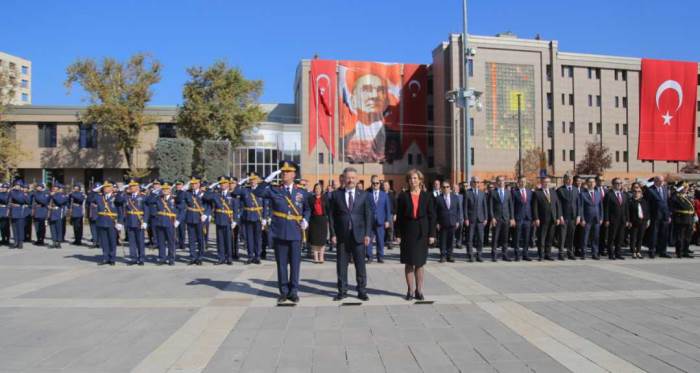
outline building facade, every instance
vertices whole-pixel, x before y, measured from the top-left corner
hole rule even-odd
[[[32,84],[32,70],[31,61],[5,53],[0,51],[0,71],[8,75],[9,79],[14,91],[14,95],[8,102],[13,105],[30,105],[32,101],[32,92],[31,88]],[[10,87],[0,87],[0,89],[7,90]]]

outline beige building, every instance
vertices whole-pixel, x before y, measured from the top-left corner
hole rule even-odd
[[[14,88],[14,96],[9,103],[15,105],[29,105],[32,101],[32,93],[31,89],[32,81],[32,70],[31,61],[5,53],[0,51],[0,70],[8,75],[12,85]],[[9,87],[0,87],[2,89],[7,90]]]
[[[515,175],[515,167],[518,157],[517,96],[521,97],[522,149],[538,147],[545,151],[548,173],[559,177],[567,172],[575,172],[575,165],[583,158],[588,142],[598,142],[609,148],[612,156],[612,167],[606,171],[606,177],[645,177],[654,174],[677,173],[684,164],[675,162],[644,162],[637,160],[641,58],[633,58],[561,52],[557,41],[523,39],[508,34],[494,37],[469,36],[469,46],[473,51],[469,64],[469,87],[481,92],[481,110],[470,110],[473,129],[472,146],[474,154],[473,174],[488,177],[498,174]],[[458,89],[465,64],[460,57],[461,35],[454,34],[433,50],[433,64],[435,123],[444,123],[449,130],[444,135],[436,137],[436,149],[446,150],[435,154],[436,163],[449,163],[452,177],[461,178],[464,158],[463,111],[445,99],[445,92]]]
[[[26,154],[20,161],[18,166],[19,176],[28,182],[48,182],[55,179],[64,183],[90,183],[107,179],[122,180],[127,170],[126,162],[121,152],[117,151],[112,140],[94,128],[81,122],[79,117],[85,107],[49,106],[12,106],[2,118],[2,122],[10,124],[11,134],[21,145]],[[300,150],[299,125],[294,114],[294,106],[289,104],[261,104],[268,116],[244,136],[245,144],[233,151],[233,175],[237,176],[248,171],[266,172],[276,166],[277,160],[284,158],[297,159]],[[173,121],[177,111],[177,107],[148,107],[146,114],[156,119],[156,123],[142,132],[135,154],[135,167],[151,169],[153,174],[157,174],[158,167],[155,163],[155,144],[158,139],[176,137],[178,131]],[[252,149],[252,157],[247,155]]]

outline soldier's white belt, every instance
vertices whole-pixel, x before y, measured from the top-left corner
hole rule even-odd
[[[275,216],[289,220],[297,221],[301,221],[303,218],[303,217],[299,215],[295,215],[287,213],[283,213],[278,211],[273,211],[273,215]]]

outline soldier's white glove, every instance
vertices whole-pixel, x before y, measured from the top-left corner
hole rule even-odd
[[[123,229],[123,225],[119,223],[115,223],[117,224],[115,226],[118,231],[122,231]]]
[[[231,224],[231,228],[234,229],[236,228],[237,224],[236,222],[232,222]]]
[[[278,170],[273,172],[263,180],[267,183],[271,183],[270,182],[275,179],[275,177],[279,175],[281,172],[281,170]]]
[[[264,227],[267,225],[267,220],[263,219],[261,222],[263,228]]]
[[[178,228],[178,227],[180,224],[180,222],[176,220],[175,222],[174,220],[174,227],[177,228]]]
[[[148,228],[148,224],[144,222],[144,223],[141,224],[141,229],[146,230]]]
[[[242,184],[241,185],[248,181],[249,179],[249,177],[247,177],[243,179],[238,182],[238,184]]]
[[[202,223],[206,222],[206,221],[208,218],[208,216],[204,215],[201,216],[201,221]]]
[[[304,218],[301,222],[300,227],[301,225],[302,230],[306,230],[308,227],[308,223]]]

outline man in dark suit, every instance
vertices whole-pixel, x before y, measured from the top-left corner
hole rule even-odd
[[[541,188],[535,191],[532,206],[534,220],[534,224],[538,229],[538,260],[554,260],[551,256],[551,251],[552,241],[555,229],[559,225],[563,219],[560,205],[556,193],[555,189],[551,187],[551,179],[548,177],[543,177],[541,184]]]
[[[560,227],[561,231],[560,238],[560,246],[558,260],[564,260],[564,254],[570,259],[575,260],[574,251],[574,244],[575,230],[580,222],[580,206],[579,193],[578,189],[573,186],[573,181],[570,175],[566,173],[563,178],[564,184],[557,189],[557,196],[560,202],[562,213],[564,219],[563,223]]]
[[[624,239],[625,229],[629,226],[628,205],[628,197],[622,190],[622,181],[619,177],[612,180],[613,187],[612,191],[609,191],[604,202],[604,224],[608,229],[608,239],[607,243],[609,259],[613,260],[617,259],[624,260],[621,251],[621,247]]]
[[[667,253],[669,225],[671,221],[671,214],[669,206],[670,196],[669,190],[664,184],[664,176],[656,176],[654,179],[654,185],[647,189],[646,198],[649,203],[649,207],[651,215],[649,250],[649,255],[651,259],[658,255],[665,258],[671,258]]]
[[[478,177],[473,177],[470,181],[470,188],[465,194],[464,212],[465,220],[465,225],[468,231],[467,238],[467,259],[470,263],[473,259],[472,245],[476,246],[476,262],[482,262],[481,253],[482,253],[484,238],[483,233],[488,221],[488,209],[486,199],[486,195],[482,188],[482,184]]]
[[[449,262],[454,262],[452,255],[455,230],[460,226],[463,219],[463,212],[460,207],[458,196],[452,192],[449,181],[442,181],[442,191],[441,195],[437,197],[435,202],[437,215],[437,220],[440,239],[439,243],[440,247],[440,262],[444,263],[446,259]]]
[[[582,252],[584,251],[584,245],[583,238],[584,228],[581,222],[581,218],[576,226],[574,233],[574,239],[573,243],[574,247],[574,257],[580,257]],[[585,191],[585,188],[583,187],[584,181],[578,174],[573,177],[573,186],[577,192],[579,203],[579,218],[582,214],[582,208],[580,204],[580,194]]]
[[[586,189],[579,194],[581,209],[581,224],[584,228],[583,239],[583,248],[581,252],[580,258],[585,260],[585,250],[588,245],[591,249],[591,255],[594,260],[599,260],[599,253],[598,249],[599,239],[600,225],[603,221],[603,209],[602,198],[599,192],[596,188],[596,183],[594,178],[590,177],[586,180]]]
[[[338,293],[333,299],[337,301],[344,299],[347,295],[347,272],[349,256],[353,256],[356,274],[358,298],[364,301],[369,300],[366,289],[365,247],[369,246],[372,229],[373,214],[371,206],[370,195],[356,187],[358,177],[356,169],[349,167],[343,171],[344,188],[334,191],[330,197],[328,203],[329,224],[331,233],[331,241],[337,245],[338,257],[337,261]]]
[[[509,228],[515,226],[513,207],[513,203],[510,193],[506,188],[505,183],[505,178],[499,175],[496,179],[496,184],[488,199],[488,206],[489,218],[493,231],[491,244],[492,248],[492,261],[497,262],[497,248],[500,244],[502,252],[503,260],[507,261],[511,261],[507,253]]]
[[[381,190],[381,184],[377,175],[371,175],[371,186],[369,190],[370,197],[370,205],[373,213],[373,217],[371,225],[371,230],[372,234],[369,245],[367,247],[367,261],[372,262],[373,245],[372,238],[376,243],[376,254],[378,263],[383,263],[386,230],[389,228],[392,216],[390,203],[387,193]]]
[[[515,222],[514,239],[514,248],[515,260],[519,262],[521,255],[523,260],[530,261],[528,253],[532,220],[532,210],[531,206],[532,202],[533,194],[531,190],[527,188],[527,180],[525,176],[518,178],[517,188],[511,189]]]

